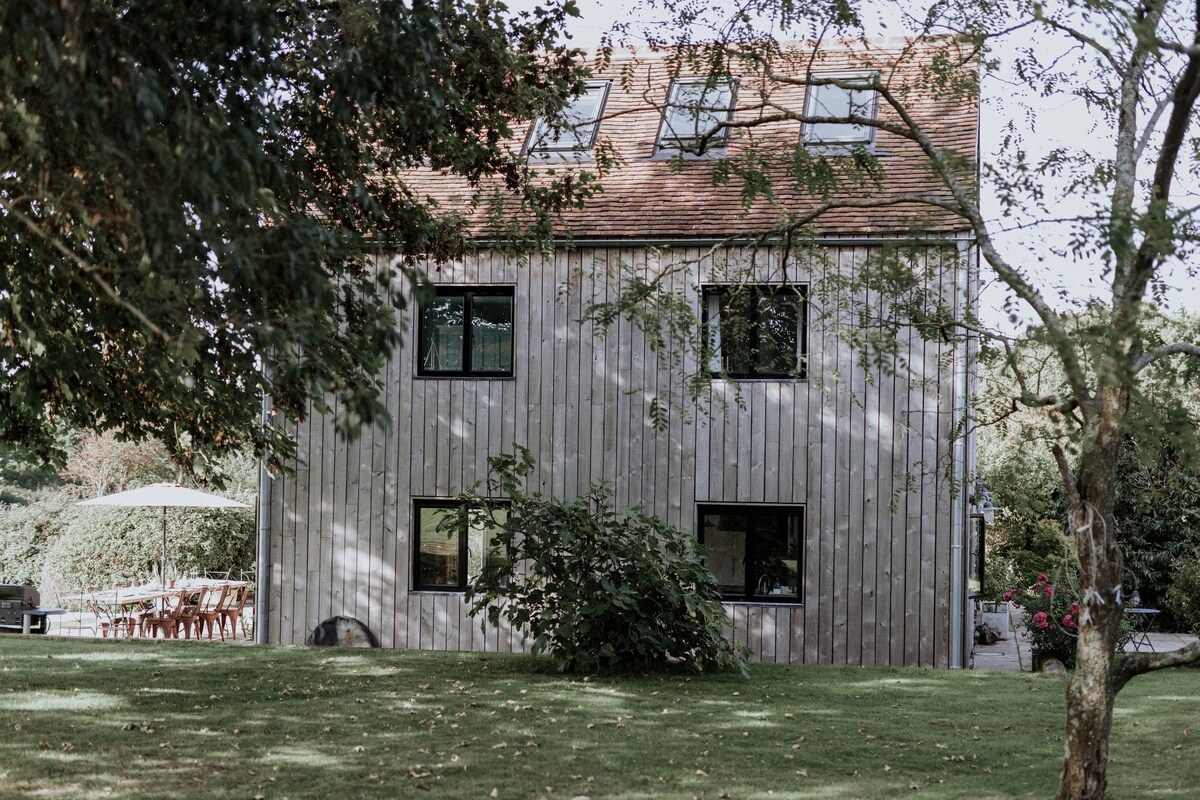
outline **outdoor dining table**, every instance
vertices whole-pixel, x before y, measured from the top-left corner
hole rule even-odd
[[[108,608],[130,609],[144,607],[149,603],[164,605],[166,599],[185,592],[197,592],[203,589],[217,589],[224,587],[239,589],[248,585],[250,581],[204,578],[189,578],[174,581],[174,585],[163,585],[154,583],[125,587],[115,587],[94,591],[61,596],[60,600],[67,602],[85,602]]]

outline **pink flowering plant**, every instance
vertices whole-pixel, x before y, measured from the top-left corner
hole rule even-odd
[[[1031,645],[1035,669],[1049,658],[1059,659],[1067,668],[1075,667],[1076,641],[1079,622],[1083,610],[1074,592],[1061,585],[1056,587],[1045,573],[1038,575],[1034,585],[1021,589],[1009,589],[1002,597],[1024,612],[1025,630],[1023,634]],[[1127,634],[1124,630],[1117,649],[1123,645],[1127,638]]]

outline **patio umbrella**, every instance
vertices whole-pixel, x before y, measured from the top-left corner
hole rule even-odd
[[[171,507],[206,508],[251,508],[246,504],[216,495],[184,487],[176,483],[159,483],[79,502],[78,505],[88,506],[137,507],[161,507],[163,512],[162,523],[162,551],[160,575],[165,589],[166,581],[167,540],[167,509]]]

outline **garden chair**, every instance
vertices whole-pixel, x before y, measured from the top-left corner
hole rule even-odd
[[[185,638],[190,639],[193,627],[195,628],[197,640],[200,636],[199,623],[199,613],[210,590],[205,586],[193,593],[185,592],[181,613],[178,617],[178,626],[183,630]]]
[[[203,628],[207,630],[207,639],[212,640],[214,624],[220,632],[221,641],[225,641],[224,626],[220,623],[227,599],[231,598],[231,587],[225,585],[208,593],[197,610],[197,639],[199,639]]]
[[[119,638],[121,627],[124,623],[122,618],[114,618],[112,614],[108,609],[101,605],[92,597],[87,602],[95,621],[95,625],[99,630],[101,637],[108,638],[111,632],[113,638]]]
[[[221,612],[222,638],[224,638],[224,632],[223,627],[226,622],[230,622],[230,635],[236,639],[239,620],[251,592],[251,584],[245,584],[236,588],[234,597],[227,606]]]
[[[185,612],[185,603],[188,593],[182,592],[169,596],[164,602],[163,610],[159,611],[153,610],[140,616],[143,635],[155,639],[160,630],[165,638],[178,638],[180,620]]]

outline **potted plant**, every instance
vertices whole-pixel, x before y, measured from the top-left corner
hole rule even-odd
[[[1010,624],[1009,605],[1007,600],[982,600],[981,605],[981,624],[987,626],[995,631],[999,640],[1007,640],[1010,635]]]

